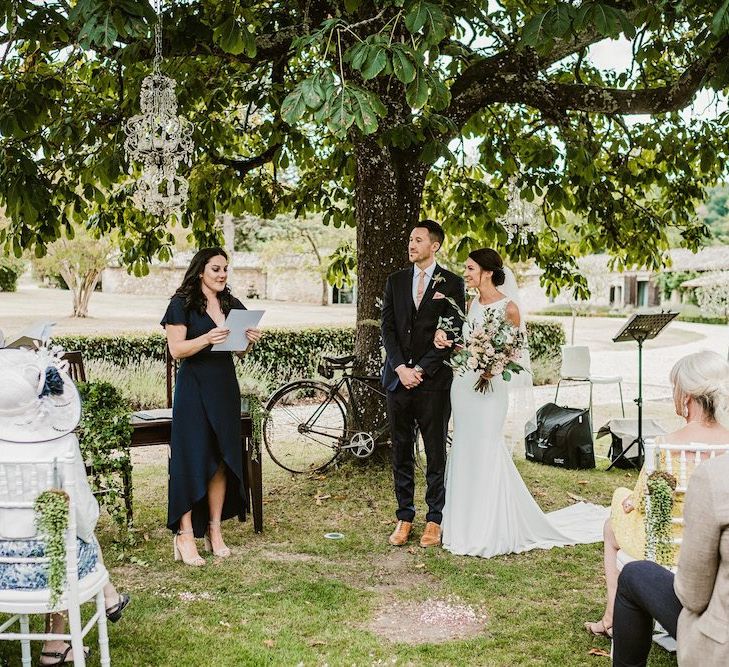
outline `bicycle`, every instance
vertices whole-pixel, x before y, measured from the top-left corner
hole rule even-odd
[[[354,355],[324,356],[318,368],[319,375],[332,380],[336,371],[342,371],[341,377],[333,383],[311,378],[293,381],[278,389],[265,404],[266,414],[263,425],[263,438],[266,449],[274,462],[291,473],[319,472],[331,465],[345,450],[360,458],[366,458],[374,452],[375,445],[389,435],[389,425],[384,417],[368,428],[362,424],[361,405],[364,397],[375,393],[383,402],[383,408],[380,412],[384,415],[385,392],[378,376],[353,374]]]
[[[366,458],[374,452],[377,443],[389,444],[389,427],[384,408],[386,393],[381,386],[379,376],[353,374],[354,354],[339,357],[323,356],[317,370],[321,376],[329,380],[333,379],[336,371],[342,371],[341,377],[333,383],[311,378],[293,381],[276,390],[265,404],[266,415],[262,428],[265,447],[274,463],[292,473],[319,472],[331,465],[346,451],[358,458]],[[360,407],[363,397],[374,392],[383,403],[380,418],[369,429],[364,427]],[[415,465],[424,473],[426,463],[422,441],[416,426],[414,453]],[[450,431],[447,438],[447,448],[451,444]]]

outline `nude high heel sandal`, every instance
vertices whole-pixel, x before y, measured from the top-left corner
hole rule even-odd
[[[212,549],[212,544],[209,535],[209,528],[204,537],[204,548],[206,552],[212,552],[214,556],[222,558],[228,558],[231,554],[231,550],[227,546],[217,552]],[[215,527],[219,527],[222,523],[219,521],[210,521],[209,526]]]
[[[186,565],[197,567],[205,565],[205,561],[201,556],[197,555],[190,559],[186,559],[184,555],[181,551],[178,545],[178,536],[181,535],[193,534],[193,530],[179,530],[173,538],[173,555],[175,561],[181,561]]]

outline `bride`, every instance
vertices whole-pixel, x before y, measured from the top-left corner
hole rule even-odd
[[[548,514],[543,513],[529,492],[513,462],[505,441],[505,423],[510,401],[524,409],[528,394],[533,408],[532,382],[528,372],[518,373],[509,383],[500,376],[490,378],[492,390],[481,393],[473,389],[479,375],[475,370],[454,376],[451,398],[454,427],[452,446],[447,461],[445,506],[443,512],[443,547],[454,554],[479,556],[487,558],[502,554],[517,553],[534,549],[602,541],[602,527],[608,513],[608,509],[582,502]],[[473,327],[482,321],[485,309],[494,309],[497,314],[525,332],[525,324],[518,304],[518,289],[512,272],[503,266],[503,261],[495,249],[484,248],[472,252],[465,263],[465,287],[478,289],[478,293],[469,306],[462,333],[465,340]],[[433,344],[440,349],[453,345],[444,330],[437,330]],[[530,370],[527,352],[518,363]]]

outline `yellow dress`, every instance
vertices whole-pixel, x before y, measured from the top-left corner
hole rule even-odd
[[[613,530],[620,548],[635,559],[644,559],[646,535],[645,530],[645,502],[646,472],[644,467],[640,473],[633,491],[621,486],[613,494],[610,517]],[[684,499],[684,492],[674,493],[674,499],[672,515],[675,519],[683,517]],[[673,549],[673,555],[669,562],[663,564],[669,566],[677,566],[679,554],[679,548],[677,544]],[[632,496],[634,508],[631,512],[627,513],[623,510],[622,503],[628,496]],[[696,466],[692,455],[686,462],[686,475],[688,480]],[[677,538],[681,538],[683,528],[682,524],[673,524],[673,535]],[[661,451],[658,470],[666,470],[665,454]],[[674,475],[677,471],[677,461],[674,467]]]

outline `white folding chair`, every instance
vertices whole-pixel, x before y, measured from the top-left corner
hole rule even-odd
[[[562,359],[560,371],[560,378],[557,384],[554,401],[556,404],[561,384],[564,380],[576,383],[589,383],[590,387],[589,400],[589,407],[591,423],[591,428],[594,428],[593,409],[593,384],[617,384],[619,389],[622,414],[625,418],[625,413],[622,389],[622,376],[597,376],[590,373],[591,362],[589,346],[579,346],[565,345],[561,347],[562,353]]]
[[[28,461],[26,457],[20,460],[21,446],[3,442],[0,458],[0,540],[38,539],[33,524],[34,503],[39,493],[52,488],[62,488],[69,496],[69,516],[65,539],[66,551],[66,581],[64,590],[57,604],[50,606],[50,592],[49,588],[26,590],[18,589],[0,590],[0,613],[12,615],[0,625],[0,640],[21,641],[22,666],[31,666],[30,640],[61,640],[71,643],[76,667],[86,665],[83,647],[83,639],[94,625],[98,623],[98,636],[101,666],[108,667],[110,662],[103,587],[108,581],[108,572],[99,561],[94,570],[79,580],[78,574],[74,488],[74,458],[71,452],[60,458]],[[32,633],[29,626],[29,615],[63,611],[68,613],[68,633]],[[3,557],[0,562],[8,564],[42,565],[48,562],[49,558]],[[82,628],[80,605],[95,599],[95,613]],[[19,633],[8,630],[18,621]],[[24,444],[25,452],[35,445]]]

